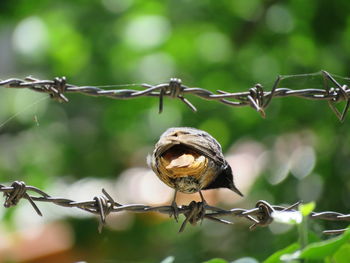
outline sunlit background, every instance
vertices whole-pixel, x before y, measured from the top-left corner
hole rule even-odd
[[[253,208],[258,200],[266,200],[273,204],[291,204],[299,200],[316,202],[316,210],[349,211],[350,173],[349,118],[341,124],[325,102],[290,98],[274,99],[266,112],[268,117],[264,120],[251,108],[233,108],[211,101],[205,101],[187,96],[199,110],[195,114],[178,101],[165,98],[163,114],[158,114],[157,98],[139,98],[131,100],[116,100],[67,94],[70,103],[60,104],[32,91],[0,88],[0,183],[8,185],[15,180],[22,180],[53,195],[78,201],[91,200],[105,188],[117,202],[125,204],[137,203],[154,205],[169,204],[174,191],[162,183],[147,166],[146,159],[162,132],[172,126],[192,126],[207,131],[219,141],[234,172],[236,185],[246,195],[243,199],[225,189],[204,192],[208,203],[226,208]],[[204,88],[214,92],[219,89],[231,92],[245,91],[260,82],[269,91],[278,75],[302,74],[326,70],[341,76],[349,76],[350,28],[350,1],[314,1],[235,0],[229,1],[157,0],[47,1],[0,1],[0,79],[21,78],[30,75],[40,79],[52,79],[57,76],[66,76],[69,83],[78,85],[115,85],[137,83],[157,84],[169,81],[169,77],[179,77],[187,86]],[[260,261],[299,238],[295,227],[276,224],[250,232],[248,222],[234,218],[226,218],[237,222],[232,226],[206,221],[196,227],[188,226],[182,234],[177,233],[181,223],[160,214],[135,214],[127,212],[111,214],[102,233],[98,233],[98,218],[76,209],[58,207],[51,204],[37,203],[44,215],[40,218],[25,199],[15,208],[0,208],[0,262],[159,262],[172,256],[176,262],[201,262],[217,256],[232,261],[245,257]],[[321,88],[321,75],[292,78],[280,85],[293,89]],[[312,222],[308,228],[321,238],[322,229],[340,227],[334,223]],[[187,204],[200,196],[183,194],[178,196],[178,204]],[[124,88],[110,86],[106,89]]]

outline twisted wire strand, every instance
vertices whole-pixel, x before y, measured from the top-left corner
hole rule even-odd
[[[96,196],[91,200],[85,201],[76,201],[64,198],[51,196],[43,191],[33,186],[28,186],[22,181],[14,181],[10,186],[0,185],[0,190],[5,196],[4,206],[7,208],[17,205],[21,199],[27,199],[38,215],[42,216],[41,212],[37,206],[36,202],[45,202],[64,207],[77,208],[90,213],[98,215],[100,219],[99,231],[101,231],[107,216],[111,213],[117,213],[122,211],[126,211],[138,213],[155,212],[176,217],[174,207],[170,205],[160,206],[152,206],[140,204],[121,204],[117,202],[108,194],[106,190],[102,189],[102,195]],[[297,208],[301,201],[287,207],[269,204],[267,201],[260,200],[253,209],[234,208],[228,210],[206,204],[206,203],[193,201],[188,205],[179,206],[177,210],[177,214],[183,214],[185,218],[178,232],[182,232],[187,224],[195,225],[200,221],[206,219],[220,223],[227,224],[232,224],[234,222],[220,218],[223,216],[242,217],[253,224],[248,229],[253,230],[257,227],[266,227],[274,221],[273,212],[277,211],[282,212],[298,212]],[[317,219],[331,221],[350,221],[350,214],[344,214],[336,212],[327,211],[325,212],[312,212],[309,216],[310,219]],[[347,229],[338,229],[336,230],[327,230],[323,232],[326,234],[338,234],[342,233]],[[36,194],[31,196],[30,192]]]
[[[163,111],[163,97],[178,98],[194,111],[198,109],[184,96],[190,94],[208,100],[213,100],[234,107],[250,106],[260,113],[264,118],[266,108],[274,97],[297,97],[312,100],[326,100],[340,121],[344,120],[350,105],[350,89],[345,85],[340,85],[331,74],[325,71],[317,73],[293,76],[307,76],[320,74],[323,78],[323,89],[307,89],[295,90],[287,88],[279,88],[280,81],[291,76],[277,76],[271,91],[264,91],[263,86],[259,84],[245,92],[230,93],[219,89],[216,93],[200,88],[193,88],[183,85],[180,79],[172,78],[169,83],[164,83],[157,85],[141,84],[144,90],[125,89],[107,90],[93,86],[78,86],[67,83],[65,77],[48,80],[40,80],[29,76],[23,80],[14,78],[0,81],[0,86],[7,88],[26,88],[38,92],[47,93],[53,99],[60,102],[69,102],[65,93],[78,93],[91,96],[109,97],[115,99],[129,99],[146,96],[159,98],[159,112]],[[122,205],[114,201],[112,197],[103,189],[103,196],[96,196],[90,201],[79,202],[64,198],[52,197],[34,186],[26,186],[24,182],[16,181],[10,187],[0,185],[0,192],[4,193],[5,199],[4,206],[7,208],[17,205],[20,199],[27,199],[38,215],[42,215],[35,202],[49,202],[59,206],[68,207],[74,207],[100,216],[100,229],[105,222],[106,216],[113,212],[125,211],[138,212],[157,212],[176,217],[173,206],[158,206],[154,207],[140,204]],[[218,217],[228,215],[242,217],[254,223],[249,229],[253,229],[259,226],[268,226],[273,220],[273,211],[294,212],[299,202],[290,207],[273,206],[264,201],[259,201],[256,208],[248,210],[239,208],[227,210],[192,201],[189,205],[178,207],[178,213],[185,215],[185,220],[180,228],[180,232],[184,230],[187,223],[194,225],[199,221],[206,219],[227,224],[233,223]],[[310,218],[337,221],[350,221],[350,215],[327,211],[327,212],[311,213]],[[328,234],[337,234],[346,230],[344,229],[323,231]],[[335,104],[341,101],[347,102],[340,112]],[[38,196],[28,195],[28,191],[35,192]],[[135,83],[124,86],[137,86]]]
[[[159,112],[163,111],[163,97],[177,98],[184,103],[193,111],[197,111],[196,107],[185,97],[189,94],[206,100],[212,100],[234,107],[250,106],[264,117],[266,116],[265,110],[274,97],[296,97],[311,100],[322,100],[327,101],[330,107],[340,121],[344,121],[350,105],[350,90],[347,85],[341,85],[335,78],[336,76],[324,71],[319,72],[307,74],[278,76],[275,80],[271,91],[265,91],[262,85],[258,84],[246,91],[233,93],[221,90],[217,90],[217,94],[199,87],[190,87],[183,85],[180,79],[175,78],[171,78],[169,83],[164,83],[156,85],[142,84],[128,84],[123,86],[140,86],[145,90],[123,89],[117,89],[109,90],[94,86],[80,86],[68,84],[65,77],[59,78],[58,77],[53,80],[41,80],[31,77],[27,77],[24,79],[11,78],[6,80],[0,81],[0,86],[7,88],[26,88],[35,91],[49,94],[52,99],[61,102],[67,102],[69,101],[65,94],[70,93],[77,93],[91,96],[102,97],[106,97],[114,99],[132,99],[140,97],[159,97]],[[295,77],[317,76],[321,75],[323,82],[323,87],[319,89],[303,89],[295,90],[288,88],[279,88],[280,82],[286,78]],[[335,105],[342,101],[347,102],[341,111]],[[341,78],[344,80],[350,80],[347,78]]]

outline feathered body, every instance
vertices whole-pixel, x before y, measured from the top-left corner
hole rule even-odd
[[[232,171],[230,166],[224,158],[220,144],[210,135],[204,131],[188,127],[178,127],[176,128],[171,128],[164,132],[155,146],[150,162],[151,167],[156,174],[164,183],[178,191],[185,193],[194,193],[202,190],[220,188],[227,188],[242,196],[242,193],[238,190],[234,184]]]

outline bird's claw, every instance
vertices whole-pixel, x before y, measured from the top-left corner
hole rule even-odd
[[[188,212],[184,213],[184,214],[186,218],[185,220],[182,224],[180,228],[179,232],[183,232],[184,229],[188,221],[191,225],[196,225],[198,221],[201,221],[202,222],[205,216],[206,207],[207,203],[205,201],[199,202],[192,201],[188,206],[190,209]]]
[[[179,214],[179,209],[175,201],[173,201],[171,205],[173,209],[173,213],[169,216],[171,217],[172,216],[174,216],[175,221],[178,222]]]

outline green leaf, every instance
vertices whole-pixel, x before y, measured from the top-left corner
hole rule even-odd
[[[329,256],[331,256],[344,244],[350,240],[350,229],[340,236],[328,240],[310,244],[303,250],[300,256],[300,258],[307,259],[323,259]]]
[[[315,208],[315,202],[308,202],[310,203],[302,204],[299,206],[299,210],[302,214],[304,217],[309,215]]]
[[[343,245],[334,253],[334,254],[332,258],[331,262],[342,263],[346,263],[350,262],[350,244],[348,243]]]
[[[266,259],[263,263],[276,263],[283,262],[280,259],[281,256],[287,254],[295,252],[300,247],[298,243],[294,243],[285,248],[276,252]]]
[[[228,263],[226,260],[218,258],[213,258],[215,259],[212,259],[208,261],[202,262],[205,263]]]

